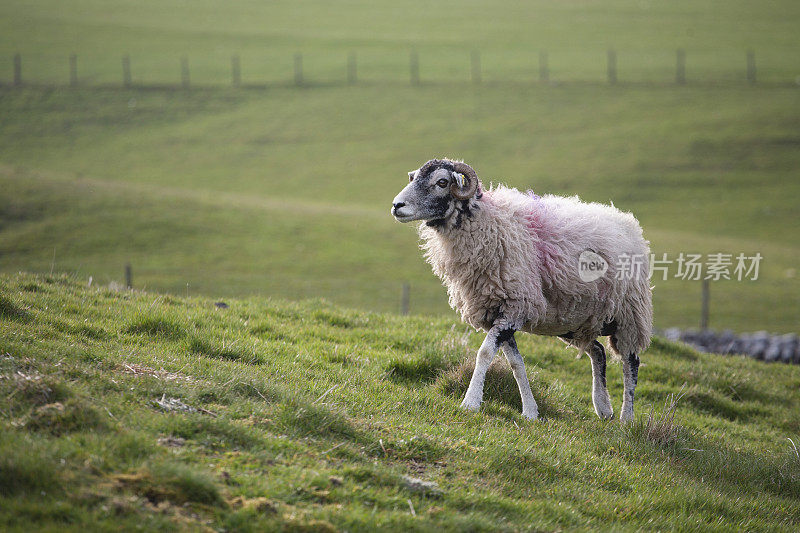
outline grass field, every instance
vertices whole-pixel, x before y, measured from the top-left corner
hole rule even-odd
[[[0,2],[0,531],[131,530],[299,531],[738,530],[797,531],[800,517],[800,367],[703,354],[657,338],[642,358],[636,423],[599,422],[590,404],[590,364],[550,338],[518,338],[543,420],[532,424],[521,418],[518,391],[508,368],[500,363],[489,372],[486,401],[477,415],[458,410],[481,337],[455,321],[442,288],[420,256],[415,229],[392,221],[387,208],[411,169],[438,155],[464,158],[488,182],[611,203],[638,216],[655,253],[761,253],[759,280],[711,282],[711,327],[745,331],[800,332],[800,179],[799,3],[778,1],[361,1],[9,0]],[[700,281],[653,280],[656,327],[697,326],[700,312]],[[611,364],[608,385],[618,413],[622,390],[619,364]],[[675,85],[675,51],[685,49],[687,85]],[[606,50],[617,51],[618,84],[606,84]],[[404,282],[411,284],[411,317],[397,316]],[[755,51],[758,83],[745,79],[745,51]],[[409,52],[418,52],[421,84],[409,84]],[[188,57],[192,89],[180,89],[179,57]],[[350,52],[357,56],[358,82],[348,87],[345,63]],[[231,56],[241,57],[243,87],[231,87]],[[470,82],[470,56],[480,51],[482,84]],[[537,81],[541,50],[548,51],[550,84]],[[122,88],[121,56],[130,55],[133,87]],[[293,86],[293,55],[303,56],[304,85]],[[126,263],[132,264],[134,291],[118,290]],[[12,55],[22,57],[22,85],[13,87]],[[69,88],[68,55],[77,55],[78,85]],[[420,492],[404,475],[436,483]]]
[[[437,154],[463,154],[484,176],[538,191],[580,195],[633,211],[640,219],[656,253],[701,252],[763,253],[760,281],[712,283],[712,326],[745,330],[797,331],[800,312],[800,279],[792,276],[798,260],[796,200],[800,185],[793,175],[800,155],[795,145],[798,116],[794,89],[725,89],[722,104],[719,90],[541,88],[505,89],[402,88],[377,94],[371,87],[297,91],[286,89],[262,93],[227,91],[173,92],[29,89],[3,93],[0,104],[6,111],[0,130],[3,229],[0,238],[3,270],[72,271],[101,282],[122,281],[123,264],[132,262],[136,286],[182,294],[239,295],[257,293],[294,298],[321,297],[369,309],[397,311],[402,281],[412,283],[412,312],[445,312],[445,294],[417,252],[415,230],[392,222],[386,206],[403,184],[406,169]],[[698,323],[700,282],[655,280],[656,324],[663,327]]]
[[[418,0],[329,2],[324,0],[263,2],[256,0],[216,1],[104,0],[8,0],[0,8],[0,53],[9,58],[7,79],[11,79],[10,54],[23,54],[25,78],[50,82],[67,82],[69,53],[77,53],[80,77],[87,83],[120,83],[122,56],[129,53],[134,83],[179,83],[179,56],[188,55],[193,79],[198,83],[217,83],[230,81],[230,56],[241,55],[243,83],[287,83],[292,80],[293,54],[303,53],[307,81],[319,84],[342,83],[345,79],[346,55],[353,51],[357,53],[362,82],[408,81],[408,51],[414,47],[420,55],[420,75],[423,80],[465,80],[469,78],[469,50],[480,50],[485,81],[530,80],[536,76],[539,50],[547,50],[553,80],[605,80],[605,57],[607,48],[618,49],[620,80],[661,82],[674,80],[675,50],[682,47],[687,53],[687,78],[699,82],[744,81],[746,49],[755,50],[761,82],[794,83],[800,71],[796,53],[800,40],[795,29],[800,7],[790,0],[755,2],[744,0],[719,1],[581,0],[564,2],[504,0],[449,0],[432,3]]]
[[[213,300],[87,287],[85,280],[64,276],[3,275],[0,282],[0,528],[10,531],[163,529],[249,531],[489,530],[705,530],[796,531],[800,521],[800,457],[794,445],[800,437],[800,367],[703,354],[658,339],[642,357],[637,422],[629,425],[597,420],[591,408],[589,363],[553,340],[523,336],[519,340],[543,419],[533,424],[522,419],[514,381],[506,365],[494,366],[487,381],[487,399],[478,415],[457,409],[471,369],[463,362],[482,340],[449,319],[387,315],[342,309],[319,300],[300,303],[254,298],[227,300],[228,309],[215,308]],[[622,393],[619,364],[609,367],[609,386],[617,410]],[[437,484],[420,493],[409,487],[406,475]],[[178,409],[168,413],[157,401]],[[677,398],[673,411],[664,405]]]
[[[796,3],[708,2],[569,2],[347,3],[175,2],[3,2],[0,6],[0,53],[9,58],[6,82],[11,78],[11,54],[22,53],[24,88],[0,86],[0,271],[71,272],[101,284],[122,280],[124,263],[132,263],[136,287],[182,295],[316,297],[369,310],[398,311],[401,283],[410,281],[412,313],[446,313],[445,293],[419,257],[414,229],[393,223],[386,209],[409,169],[436,155],[452,155],[472,163],[486,180],[615,204],[638,215],[656,253],[700,252],[761,253],[764,257],[758,282],[712,282],[712,327],[783,332],[800,330],[800,294],[798,229],[800,91],[792,84],[800,69],[797,60]],[[699,324],[700,282],[654,280],[657,327]],[[120,56],[130,53],[135,84],[177,84],[179,55],[189,56],[193,84],[206,86],[186,91],[168,87],[120,89]],[[269,84],[265,89],[227,87],[231,54],[241,54],[244,83]],[[619,51],[619,86],[603,86],[606,48]],[[686,48],[688,86],[672,86],[675,48]],[[757,51],[759,85],[744,84],[744,50]],[[535,83],[539,49],[549,50],[552,86]],[[421,87],[408,87],[408,52],[413,46],[420,53]],[[469,50],[480,49],[484,84],[469,85]],[[293,53],[303,52],[307,88],[291,87]],[[351,50],[359,55],[359,85],[345,86],[345,58]],[[67,55],[78,54],[79,88],[50,87],[67,82]]]

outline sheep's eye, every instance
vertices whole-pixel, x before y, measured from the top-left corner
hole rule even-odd
[[[446,188],[449,182],[447,179],[442,178],[437,181],[437,184],[439,187]]]

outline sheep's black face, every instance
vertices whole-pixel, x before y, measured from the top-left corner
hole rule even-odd
[[[408,173],[410,182],[395,198],[390,212],[399,222],[408,222],[418,220],[432,221],[446,219],[455,211],[455,201],[450,191],[451,185],[456,178],[453,163],[446,160],[431,160],[419,169]]]

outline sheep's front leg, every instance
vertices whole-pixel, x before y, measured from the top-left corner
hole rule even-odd
[[[623,401],[620,416],[620,421],[630,421],[634,419],[634,394],[638,379],[638,372],[640,361],[638,355],[632,352],[628,357],[623,359],[623,374],[624,386]]]
[[[522,403],[522,416],[530,420],[536,420],[538,417],[538,406],[532,394],[523,359],[519,351],[512,332],[512,336],[506,341],[501,343],[502,349],[510,365],[519,389]]]
[[[498,339],[501,329],[496,327],[491,328],[477,353],[474,371],[469,384],[468,389],[461,404],[462,408],[473,411],[478,411],[483,398],[483,390],[486,373],[492,361],[498,350]]]
[[[592,364],[592,401],[597,415],[602,419],[609,419],[613,417],[613,409],[607,388],[606,381],[606,355],[602,345],[596,339],[590,347],[589,352]]]

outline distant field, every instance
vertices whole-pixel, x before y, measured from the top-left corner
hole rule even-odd
[[[284,83],[292,80],[293,54],[303,52],[306,77],[312,83],[343,83],[347,53],[357,52],[360,78],[365,82],[408,81],[408,53],[413,47],[419,52],[421,78],[433,82],[469,79],[469,50],[481,50],[484,80],[531,80],[537,77],[539,50],[548,50],[552,80],[604,80],[607,48],[618,50],[619,80],[660,82],[674,80],[676,48],[687,50],[687,78],[699,82],[744,81],[746,49],[755,50],[760,81],[793,84],[800,73],[797,51],[800,40],[796,27],[800,14],[799,3],[787,0],[769,2],[689,0],[662,2],[652,0],[558,1],[480,0],[429,2],[419,0],[330,2],[325,0],[264,2],[256,0],[219,1],[103,0],[66,1],[52,0],[27,1],[13,0],[0,4],[0,56],[8,57],[6,80],[11,78],[11,53],[23,54],[25,76],[31,80],[65,83],[68,78],[67,56],[77,53],[80,76],[87,83],[118,83],[121,79],[121,55],[130,54],[134,83],[177,83],[180,79],[179,56],[188,55],[193,80],[198,83],[218,83],[230,80],[230,56],[241,55],[243,83]]]
[[[485,180],[615,204],[638,215],[656,253],[700,252],[763,253],[760,281],[712,283],[712,327],[741,330],[800,331],[799,217],[795,202],[800,195],[800,89],[791,85],[799,70],[796,3],[589,2],[493,3],[346,3],[331,9],[327,3],[4,2],[0,7],[0,53],[8,56],[8,82],[13,52],[22,53],[24,80],[66,84],[68,53],[77,53],[81,88],[0,87],[0,270],[69,271],[99,283],[121,281],[124,263],[132,262],[135,286],[162,291],[220,296],[255,294],[293,298],[324,297],[343,304],[384,311],[398,311],[401,283],[410,281],[412,313],[441,313],[447,310],[443,291],[419,256],[414,229],[394,223],[388,215],[388,203],[405,182],[405,172],[433,156],[450,155],[471,161]],[[659,327],[697,325],[699,318],[700,282],[655,281],[656,322]],[[88,85],[120,82],[120,56],[130,53],[135,83],[178,83],[178,56],[188,54],[194,83],[219,86],[189,90],[97,88]],[[241,54],[244,83],[272,83],[268,90],[227,88],[231,54]],[[600,82],[539,85],[535,80],[539,49],[549,50],[552,80]],[[620,86],[603,87],[606,48],[618,49]],[[676,47],[686,48],[688,87],[672,86]],[[291,88],[292,54],[303,51],[307,88]],[[408,52],[414,45],[420,56],[422,87],[408,87]],[[744,51],[757,50],[759,85],[744,84]],[[469,85],[469,49],[480,48],[484,85]],[[346,54],[357,51],[360,83],[352,88],[344,85]]]

